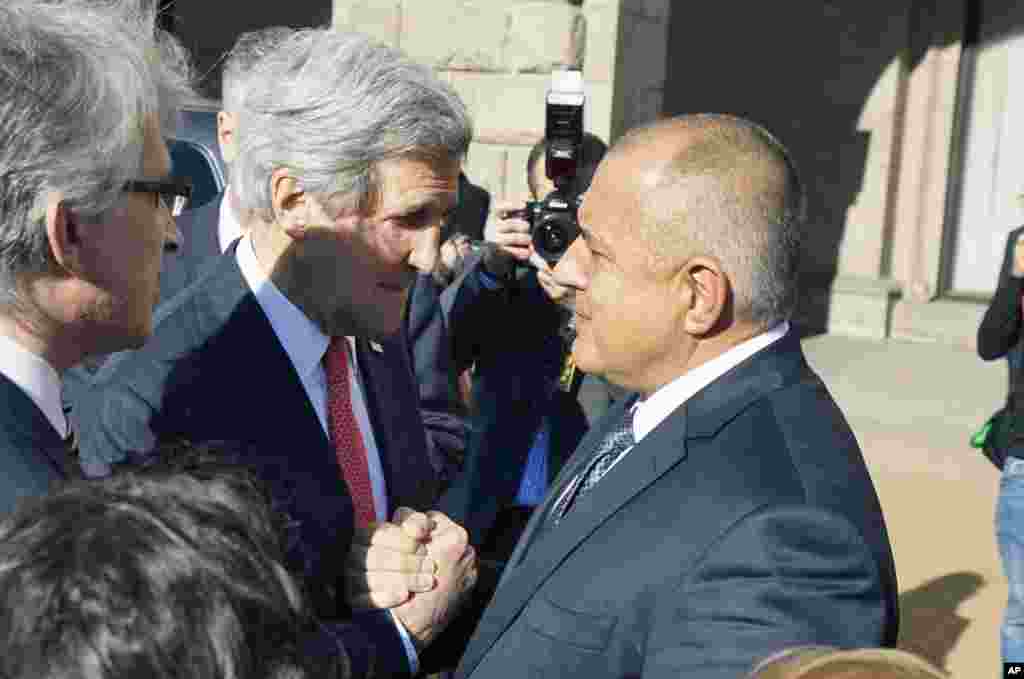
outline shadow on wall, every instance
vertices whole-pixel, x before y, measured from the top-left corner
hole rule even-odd
[[[914,589],[903,593],[899,596],[900,616],[900,648],[924,657],[938,667],[945,669],[948,656],[969,624],[969,620],[959,615],[957,609],[976,594],[986,581],[978,574],[971,572],[958,572],[936,578]]]
[[[977,15],[978,0],[908,0],[892,3],[852,3],[830,0],[820,3],[700,3],[674,8],[671,18],[664,115],[718,111],[743,116],[765,125],[792,150],[808,190],[808,225],[802,256],[804,297],[799,314],[811,332],[823,330],[829,314],[827,291],[836,275],[849,210],[863,192],[869,203],[883,205],[892,188],[865,185],[867,161],[872,147],[900,149],[898,125],[891,143],[869,128],[894,129],[884,122],[895,100],[897,121],[901,117],[898,79],[891,76],[895,67],[908,74],[920,64],[929,50],[958,43],[966,28],[968,16]],[[874,243],[891,241],[892,214],[885,215],[881,227],[870,204],[864,218],[865,234],[856,234],[861,241],[869,233]],[[867,276],[894,276],[891,254],[883,244],[878,270],[862,272]],[[1017,12],[1000,26],[1005,35],[1024,27],[1024,13]],[[895,152],[890,158],[872,159],[872,167],[888,164],[890,176],[898,177],[900,159]],[[946,2],[963,9],[949,11]],[[1001,36],[983,35],[985,42]]]

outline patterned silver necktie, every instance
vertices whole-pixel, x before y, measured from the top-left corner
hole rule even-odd
[[[557,524],[571,509],[577,501],[593,488],[624,453],[635,444],[633,432],[633,408],[629,407],[626,411],[621,422],[605,436],[585,469],[575,477],[552,510],[551,515]]]

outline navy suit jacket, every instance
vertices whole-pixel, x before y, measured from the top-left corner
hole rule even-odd
[[[539,427],[545,418],[549,426],[548,465],[550,482],[575,448],[589,426],[575,394],[556,389],[565,353],[563,340],[559,337],[560,311],[538,285],[535,271],[530,270],[519,280],[502,289],[491,290],[481,285],[477,272],[481,264],[479,259],[470,259],[466,272],[443,292],[441,307],[451,334],[456,365],[460,370],[475,361],[473,394],[474,410],[464,470],[441,500],[440,509],[466,528],[473,544],[482,546],[500,511],[513,504]]]
[[[47,418],[26,393],[6,377],[0,373],[0,401],[3,405],[0,415],[0,517],[11,512],[23,497],[44,495],[55,482],[63,480],[67,477],[68,449]]]
[[[556,525],[546,522],[551,505],[572,478],[585,467],[597,445],[636,400],[634,396],[617,403],[583,441],[527,527],[459,664],[456,677],[585,677],[599,679],[614,677],[736,679],[767,655],[791,645],[822,644],[850,647],[893,645],[897,642],[897,586],[891,549],[880,506],[856,440],[823,383],[806,364],[797,338],[791,333],[722,376],[686,402],[643,439]],[[456,651],[439,643],[436,652]]]
[[[350,615],[339,595],[343,560],[351,541],[355,513],[332,446],[287,355],[241,273],[235,258],[236,243],[194,284],[158,310],[154,335],[142,349],[113,356],[94,377],[80,431],[81,456],[87,460],[109,462],[125,459],[129,451],[147,451],[163,440],[228,441],[239,444],[249,465],[269,484],[275,502],[293,522],[287,553],[290,568],[304,576],[321,619],[348,619]],[[402,504],[424,511],[434,504],[438,491],[437,460],[431,460],[404,338],[400,334],[377,352],[364,339],[357,342],[357,356],[390,500],[389,511]],[[386,610],[356,614],[352,624],[340,626],[357,677],[365,673],[372,661],[379,673],[400,675],[409,671],[399,635]]]
[[[403,331],[407,336],[419,393],[422,415],[433,443],[445,460],[441,481],[446,487],[458,475],[462,468],[468,434],[467,413],[462,405],[457,382],[457,376],[446,317],[440,311],[441,286],[429,274],[419,274],[411,288],[403,323]]]

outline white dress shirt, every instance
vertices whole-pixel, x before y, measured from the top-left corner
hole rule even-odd
[[[330,438],[327,416],[328,387],[323,361],[330,339],[301,310],[288,300],[267,276],[257,259],[250,237],[246,235],[240,240],[236,253],[236,259],[246,282],[266,316],[295,369],[325,433]],[[349,379],[353,412],[365,445],[376,513],[378,521],[386,521],[388,516],[387,495],[380,457],[367,409],[363,386],[355,356],[355,339],[347,336],[349,353]],[[392,618],[400,634],[413,676],[419,671],[418,655],[408,632],[392,611]],[[221,226],[225,223],[225,207],[228,201],[226,196],[221,206]],[[226,232],[221,228],[218,235],[222,235]]]
[[[639,401],[632,406],[634,440],[637,444],[678,408],[703,389],[748,358],[782,338],[790,329],[789,323],[784,321],[768,330],[739,344],[713,359],[691,370],[660,388],[645,400]],[[612,467],[620,461],[632,448],[625,450],[613,463]]]
[[[61,380],[55,369],[43,358],[29,351],[8,336],[0,335],[0,372],[26,393],[47,419],[61,438],[66,438],[69,432],[69,426],[63,410]]]
[[[231,189],[228,186],[220,203],[218,221],[218,240],[221,252],[225,252],[233,241],[239,238],[242,234],[242,228],[236,211],[231,205],[230,193]]]
[[[331,339],[281,292],[267,276],[258,262],[250,238],[246,235],[238,244],[236,258],[244,279],[256,298],[298,375],[325,433],[330,438],[327,409],[328,389],[323,359]],[[355,357],[355,339],[347,336],[349,352],[349,380],[353,412],[365,445],[375,508],[378,521],[386,521],[388,517],[388,499],[381,461],[367,409],[364,389]]]

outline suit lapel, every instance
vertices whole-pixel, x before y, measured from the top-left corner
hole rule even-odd
[[[574,456],[541,507],[535,513],[510,561],[497,593],[463,659],[463,675],[470,674],[483,655],[511,623],[545,580],[590,535],[638,494],[686,457],[685,439],[687,430],[685,408],[680,408],[619,461],[613,471],[576,504],[558,525],[550,525],[547,520],[552,507],[571,481],[586,465],[609,429],[617,425],[627,407],[632,407],[636,399],[628,398],[615,406],[603,420],[599,430],[586,437],[578,449],[587,453]]]
[[[807,371],[798,338],[791,333],[749,358],[713,382],[674,411],[619,461],[611,472],[575,505],[558,526],[544,527],[551,507],[570,481],[588,462],[598,443],[637,399],[630,397],[617,404],[585,438],[543,504],[534,514],[512,557],[497,591],[463,657],[459,675],[467,677],[553,571],[602,524],[656,480],[687,457],[687,440],[712,436],[728,422],[764,395],[800,378]]]
[[[435,500],[436,490],[436,472],[430,464],[423,427],[410,426],[421,421],[418,409],[418,397],[413,379],[403,374],[407,369],[403,344],[399,336],[381,344],[358,338],[356,352],[374,438],[379,453],[390,505],[385,512],[388,516],[399,506],[408,506],[422,510],[430,508]]]
[[[5,376],[0,373],[0,400],[4,405],[8,413],[4,425],[25,450],[30,450],[44,459],[60,479],[66,477],[65,467],[69,450],[44,414],[25,392]]]
[[[250,412],[256,414],[269,407],[273,414],[270,420],[252,423],[253,430],[277,422],[298,423],[296,435],[302,434],[303,440],[317,440],[325,451],[332,451],[329,441],[306,391],[288,355],[255,297],[249,289],[236,263],[237,240],[220,259],[217,269],[203,286],[201,294],[206,297],[198,306],[203,312],[199,335],[208,338],[211,355],[235,368],[229,372],[250,385],[248,389],[237,389],[239,393],[250,394],[253,400]],[[268,393],[274,394],[274,398],[266,399]]]

